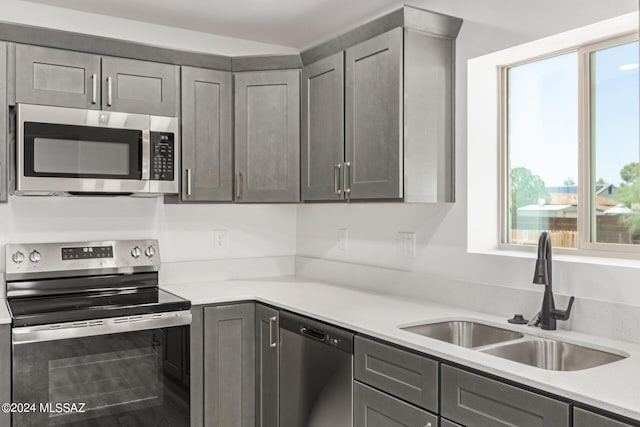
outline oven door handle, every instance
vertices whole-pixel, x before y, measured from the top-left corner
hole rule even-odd
[[[17,345],[94,336],[158,329],[187,325],[191,324],[192,316],[190,311],[176,311],[174,312],[156,313],[104,319],[89,320],[47,325],[40,325],[28,327],[13,327],[12,332],[13,344]]]

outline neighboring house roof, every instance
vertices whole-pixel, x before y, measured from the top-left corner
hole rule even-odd
[[[550,203],[552,205],[570,205],[577,206],[578,200],[577,186],[562,186],[560,187],[547,187],[551,198]],[[596,187],[596,199],[595,203],[597,211],[603,212],[619,204],[619,201],[609,197],[604,196],[603,194],[610,194],[613,186],[610,184],[598,184]]]
[[[562,205],[558,204],[546,204],[542,205],[538,204],[533,204],[518,208],[517,210],[518,216],[552,217],[562,217],[575,218],[577,214],[577,208],[575,205],[567,204]]]

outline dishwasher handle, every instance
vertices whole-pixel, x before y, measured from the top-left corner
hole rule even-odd
[[[305,326],[301,326],[300,328],[300,332],[301,334],[320,342],[325,342],[327,337],[327,334],[317,329],[310,327]]]

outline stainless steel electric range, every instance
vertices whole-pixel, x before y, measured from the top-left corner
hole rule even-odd
[[[158,288],[160,257],[157,240],[134,240],[6,245],[6,294],[12,317],[12,401],[16,410],[12,415],[12,426],[155,426],[189,427],[189,326],[191,322],[190,302]]]

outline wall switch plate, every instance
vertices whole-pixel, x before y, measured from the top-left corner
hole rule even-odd
[[[406,257],[410,257],[412,258],[416,256],[416,236],[415,232],[398,232],[399,251],[401,256]]]
[[[337,231],[339,231],[339,243],[338,245],[340,250],[345,251],[347,251],[349,242],[348,228],[341,228]]]
[[[214,249],[217,250],[221,250],[226,249],[228,245],[227,230],[223,229],[217,229],[219,230],[214,230],[213,237],[214,235]]]

